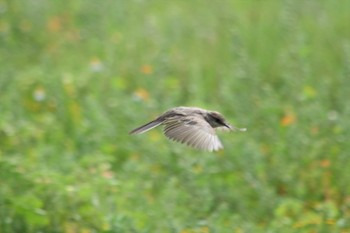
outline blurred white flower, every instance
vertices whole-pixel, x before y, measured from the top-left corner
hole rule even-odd
[[[332,121],[336,121],[338,118],[338,112],[334,110],[333,110],[329,112],[328,115],[328,120]]]
[[[104,65],[103,64],[99,59],[95,58],[96,59],[92,59],[90,62],[90,68],[92,72],[100,72],[104,69]]]
[[[46,93],[44,89],[40,87],[36,89],[35,90],[33,94],[34,101],[35,100],[39,102],[41,102],[45,100],[46,98]]]

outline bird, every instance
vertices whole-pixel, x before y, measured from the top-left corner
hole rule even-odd
[[[155,119],[145,124],[130,131],[129,134],[142,134],[160,125],[164,126],[163,133],[171,140],[176,141],[197,149],[204,151],[216,151],[224,148],[216,133],[217,128],[225,129],[231,131],[246,131],[246,128],[238,128],[229,124],[225,119],[222,114],[216,111],[212,111],[196,107],[187,107],[182,106],[178,107],[175,107],[168,110]]]

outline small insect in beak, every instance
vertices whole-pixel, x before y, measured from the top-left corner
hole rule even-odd
[[[226,124],[225,125],[226,127],[233,131],[238,131],[243,132],[247,130],[246,128],[237,128],[237,127]]]

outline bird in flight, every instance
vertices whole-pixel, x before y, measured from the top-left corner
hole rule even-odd
[[[154,120],[131,131],[129,134],[141,134],[150,130],[160,125],[164,125],[164,134],[170,139],[187,145],[200,150],[211,151],[216,151],[223,148],[222,144],[216,134],[215,129],[218,128],[224,128],[235,131],[246,131],[246,128],[238,128],[228,124],[224,117],[219,112],[207,110],[195,107],[175,107],[165,112]]]

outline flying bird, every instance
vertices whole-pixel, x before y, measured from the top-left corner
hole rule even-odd
[[[164,125],[164,134],[170,139],[187,145],[197,149],[208,151],[216,151],[223,148],[223,146],[215,132],[216,128],[222,128],[235,131],[246,131],[246,128],[238,128],[230,125],[220,113],[215,111],[211,111],[195,107],[177,107],[170,109],[162,114],[154,120],[131,131],[129,134],[141,134],[150,130],[160,125]]]

